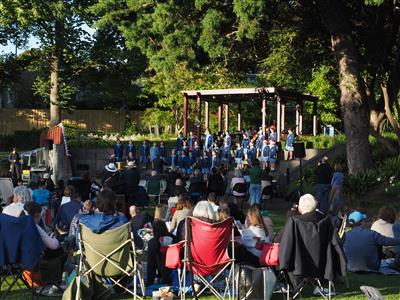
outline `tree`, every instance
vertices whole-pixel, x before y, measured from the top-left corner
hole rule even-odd
[[[84,10],[86,5],[90,4],[90,1],[77,0],[73,1],[63,0],[28,1],[24,0],[4,0],[0,2],[0,26],[3,28],[16,24],[22,31],[38,38],[41,44],[41,48],[47,53],[49,62],[50,84],[49,91],[50,113],[51,125],[57,125],[60,121],[60,108],[64,108],[68,107],[71,93],[62,90],[71,90],[71,88],[65,80],[63,81],[62,75],[64,70],[64,62],[68,53],[73,53],[78,47],[82,45],[84,32],[81,28],[84,22]],[[43,94],[43,88],[47,80],[39,80],[37,84],[39,92]],[[67,97],[63,99],[59,96],[63,94]]]

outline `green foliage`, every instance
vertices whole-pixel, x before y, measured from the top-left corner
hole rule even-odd
[[[238,31],[237,35],[239,39],[245,38],[252,39],[256,38],[258,34],[262,29],[261,24],[262,19],[265,17],[266,1],[260,0],[246,1],[248,0],[233,0],[233,9],[237,17],[239,22]]]
[[[331,148],[335,146],[340,144],[344,144],[346,138],[344,134],[336,134],[338,135],[330,136],[326,135],[308,136],[300,136],[299,141],[304,141],[308,144],[309,143],[313,144],[311,148],[318,149],[324,149]]]

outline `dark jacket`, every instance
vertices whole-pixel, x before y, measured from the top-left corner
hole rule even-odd
[[[125,194],[130,194],[135,193],[139,184],[140,180],[140,173],[138,169],[136,168],[129,168],[125,170],[124,179]]]
[[[343,250],[340,244],[338,236],[333,226],[329,217],[324,218],[318,221],[319,217],[318,212],[307,215],[289,217],[285,226],[280,245],[279,261],[280,269],[284,269],[296,276],[302,276],[321,279],[333,280],[338,276],[344,276],[346,273],[346,262]]]
[[[80,201],[72,200],[69,202],[64,204],[60,207],[58,212],[56,216],[53,221],[53,225],[59,225],[59,227],[64,228],[68,233],[70,229],[71,222],[74,216],[79,213],[80,209],[82,208],[82,204]]]
[[[210,176],[208,182],[208,193],[214,192],[218,196],[223,196],[225,192],[225,184],[223,179],[221,175],[217,174]]]
[[[315,169],[316,181],[317,184],[331,184],[332,174],[333,176],[333,170],[331,166],[327,163],[322,163]]]

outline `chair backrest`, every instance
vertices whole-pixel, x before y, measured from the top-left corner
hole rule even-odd
[[[244,183],[238,182],[240,183],[236,183],[233,187],[232,190],[237,193],[245,194],[247,190],[247,186],[246,183]]]
[[[14,187],[11,178],[0,178],[0,201],[1,199],[3,203],[4,202],[10,198],[13,194]]]
[[[13,263],[22,264],[26,269],[31,270],[36,267],[42,252],[45,248],[33,219],[31,216],[24,216],[18,218],[4,214],[0,214],[0,266],[2,266]]]
[[[122,270],[128,270],[133,268],[133,263],[132,256],[134,249],[134,245],[133,238],[131,234],[131,227],[129,222],[117,228],[109,230],[99,234],[94,233],[87,227],[85,225],[79,224],[80,245],[83,246],[82,253],[86,261],[96,274],[101,276],[108,277],[121,275],[125,272]]]
[[[206,275],[211,275],[216,273],[224,265],[230,261],[230,258],[227,251],[229,242],[233,241],[233,218],[229,218],[221,222],[211,224],[192,217],[187,217],[186,219],[187,227],[186,234],[189,238],[191,257],[193,265],[193,270],[195,274]]]
[[[150,195],[159,195],[161,190],[161,181],[159,180],[148,180],[147,185],[147,194]]]

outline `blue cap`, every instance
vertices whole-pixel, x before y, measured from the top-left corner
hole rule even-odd
[[[357,223],[361,221],[362,220],[367,218],[367,215],[365,214],[363,214],[358,211],[355,211],[351,213],[348,217],[349,223]]]

